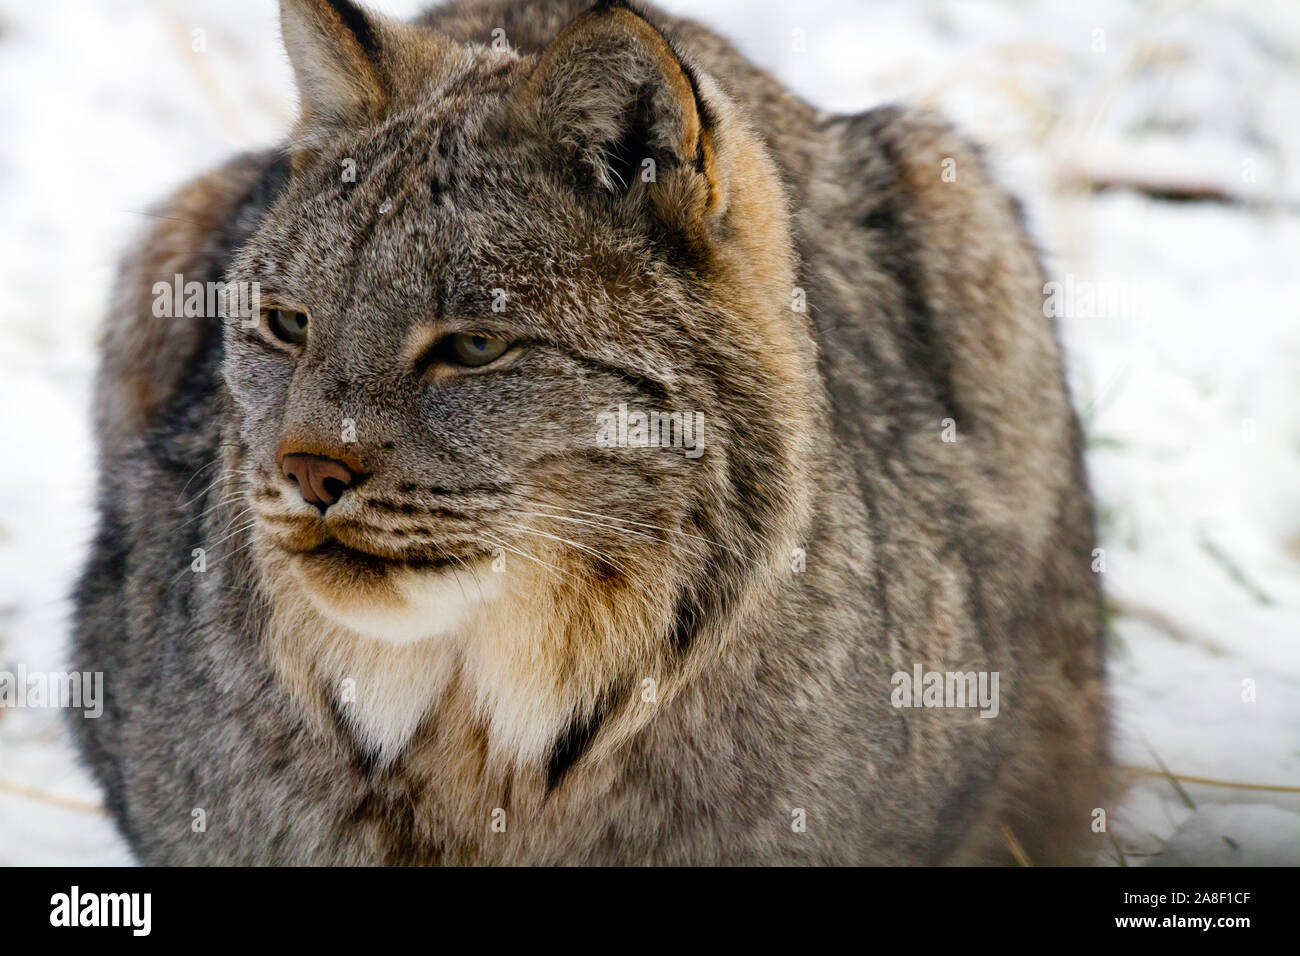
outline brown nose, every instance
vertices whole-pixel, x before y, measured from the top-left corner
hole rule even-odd
[[[323,511],[336,502],[342,494],[355,480],[355,475],[347,465],[335,459],[309,454],[296,453],[284,455],[281,459],[282,471],[286,478],[296,482],[303,498]]]

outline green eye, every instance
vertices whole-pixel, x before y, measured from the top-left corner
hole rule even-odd
[[[507,351],[512,343],[508,340],[481,334],[471,334],[457,333],[448,337],[446,352],[449,359],[457,364],[469,367],[476,367],[486,365],[494,361]]]
[[[288,344],[303,345],[307,342],[309,320],[306,313],[279,309],[271,309],[266,312],[268,328],[276,338]]]

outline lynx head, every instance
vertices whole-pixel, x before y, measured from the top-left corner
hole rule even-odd
[[[426,28],[384,20],[341,0],[283,0],[283,32],[302,98],[289,183],[235,263],[230,280],[259,283],[262,311],[258,323],[227,323],[224,373],[236,407],[241,476],[254,512],[259,571],[274,594],[299,594],[324,616],[360,634],[397,641],[443,638],[496,613],[489,636],[505,659],[530,661],[551,685],[572,684],[576,700],[681,664],[699,649],[698,634],[725,634],[728,614],[785,568],[806,524],[816,396],[815,351],[805,316],[792,310],[792,241],[782,187],[764,147],[714,80],[691,66],[644,16],[622,5],[602,5],[575,18],[545,50],[527,53],[453,41]]]

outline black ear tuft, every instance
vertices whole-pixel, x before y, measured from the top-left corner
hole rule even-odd
[[[372,23],[365,13],[349,0],[325,0],[337,15],[341,24],[353,37],[362,51],[372,58],[378,58],[380,51],[379,38]]]
[[[348,0],[281,0],[281,21],[284,43],[294,69],[301,102],[301,126],[315,132],[365,123],[381,114],[388,101],[389,86],[380,63],[381,41],[376,25],[369,16]]]

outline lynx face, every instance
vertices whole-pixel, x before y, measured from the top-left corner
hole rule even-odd
[[[406,642],[448,631],[508,591],[609,609],[625,601],[623,640],[666,640],[680,595],[716,584],[721,561],[769,559],[753,538],[779,540],[800,500],[782,474],[797,465],[813,362],[807,332],[790,309],[789,239],[774,170],[710,80],[690,74],[658,32],[627,9],[588,14],[571,25],[540,58],[460,46],[418,29],[374,20],[361,32],[335,22],[328,40],[293,21],[303,4],[285,4],[285,34],[304,96],[304,125],[290,183],[232,269],[232,280],[260,283],[262,313],[255,328],[227,324],[225,376],[238,408],[241,460],[259,563],[278,591],[294,589],[330,618],[360,633]]]

